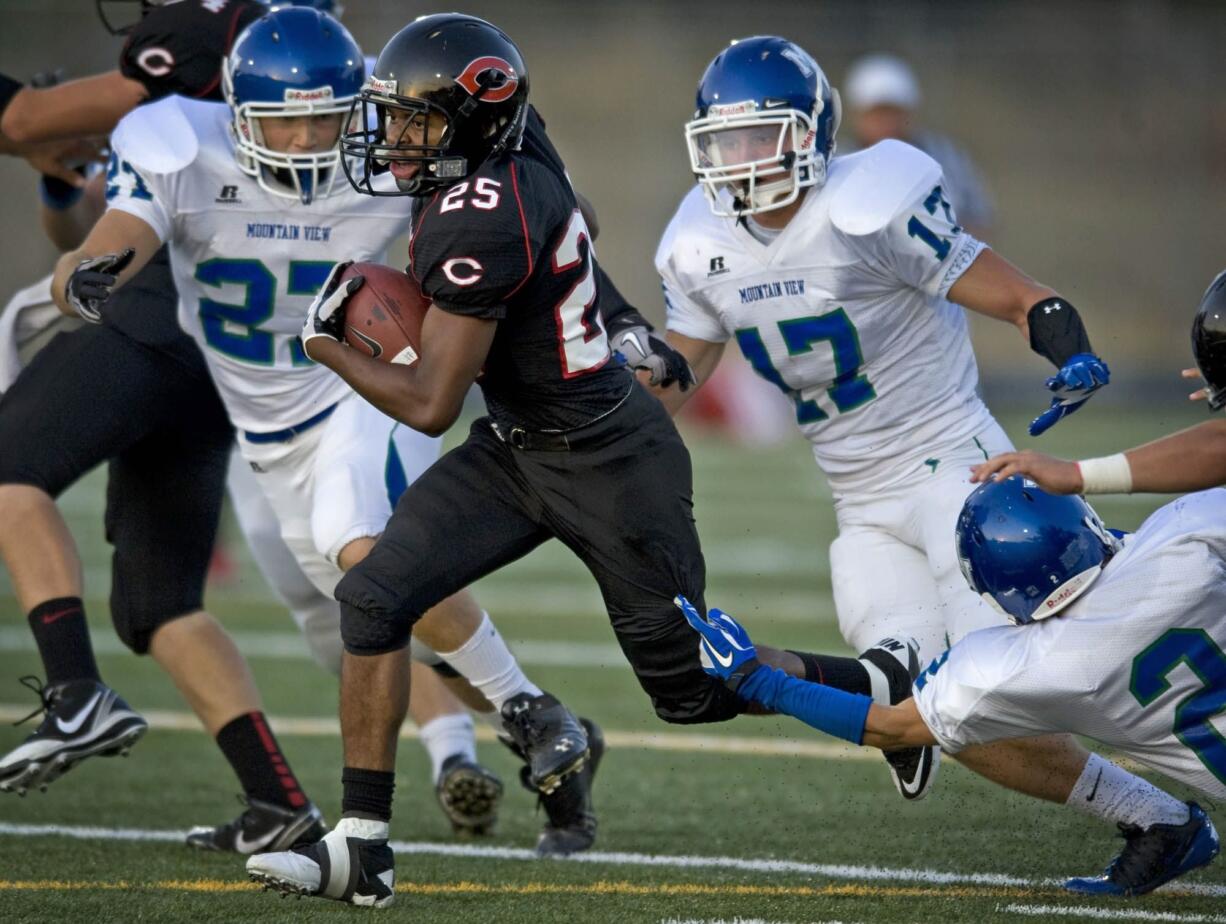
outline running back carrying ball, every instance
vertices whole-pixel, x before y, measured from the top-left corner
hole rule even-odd
[[[353,264],[344,270],[340,278],[341,283],[357,274],[364,278],[364,283],[345,303],[344,339],[348,345],[382,361],[410,366],[419,356],[422,320],[431,303],[421,292],[416,283],[406,274],[384,265],[366,262]]]

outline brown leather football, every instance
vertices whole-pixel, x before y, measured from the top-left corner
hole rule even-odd
[[[355,263],[346,269],[341,277],[342,282],[358,274],[364,278],[364,284],[345,302],[345,338],[348,345],[382,361],[410,365],[420,356],[420,337],[423,318],[431,303],[422,293],[414,280],[406,274],[390,267],[374,263]]]

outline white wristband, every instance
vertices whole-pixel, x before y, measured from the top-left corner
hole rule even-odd
[[[1109,456],[1083,460],[1077,462],[1083,481],[1083,494],[1093,494],[1130,493],[1132,489],[1132,474],[1129,462],[1122,452]]]

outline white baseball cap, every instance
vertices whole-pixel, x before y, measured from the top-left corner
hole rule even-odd
[[[875,52],[857,59],[848,70],[842,90],[849,108],[863,110],[882,105],[891,105],[910,110],[917,109],[921,99],[919,84],[909,65],[895,55]]]

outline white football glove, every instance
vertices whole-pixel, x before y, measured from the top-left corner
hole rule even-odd
[[[365,279],[361,276],[353,276],[341,286],[340,277],[348,267],[352,265],[352,261],[342,261],[334,266],[326,280],[309,307],[300,336],[305,353],[310,356],[310,344],[313,339],[324,338],[343,343],[344,337],[345,300],[362,286]]]

